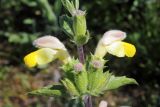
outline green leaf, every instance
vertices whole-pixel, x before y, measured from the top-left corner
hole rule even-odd
[[[75,86],[69,79],[66,78],[63,80],[62,81],[63,84],[72,96],[79,96],[80,95],[78,91]]]
[[[131,78],[127,78],[126,76],[116,77],[113,75],[112,75],[109,80],[107,84],[105,89],[107,90],[111,90],[116,89],[122,86],[129,84],[137,84],[138,86],[138,84],[135,79]]]
[[[99,83],[100,85],[103,80],[102,79],[102,75],[103,75],[102,71],[97,71],[99,70],[95,71],[90,71],[88,72],[88,76],[89,82],[88,80],[89,84],[89,86],[88,84],[89,91],[92,95],[96,95],[96,92],[98,92],[97,87],[98,89]]]
[[[9,42],[12,43],[19,44],[23,44],[28,43],[34,40],[38,37],[39,33],[31,34],[26,33],[24,32],[14,33],[10,32],[6,32],[5,35],[8,39]]]
[[[37,2],[34,0],[21,0],[23,3],[31,7],[36,7],[37,6]]]
[[[54,12],[56,15],[57,16],[59,16],[61,12],[62,7],[62,3],[61,0],[55,0],[53,8]]]
[[[72,38],[74,34],[73,35],[72,25],[72,21],[71,17],[64,15],[60,17],[60,26],[62,29],[68,36]]]
[[[74,4],[69,1],[70,0],[61,0],[62,3],[65,8],[66,8],[72,15],[75,10]]]
[[[35,23],[34,20],[35,19],[28,18],[26,19],[24,19],[23,23],[25,24],[29,24],[27,25]]]
[[[105,86],[108,81],[111,74],[108,72],[103,73],[103,71],[101,70],[96,70],[98,71],[93,71],[89,72],[89,76],[88,74],[89,78],[89,91],[92,95],[96,95],[97,96],[99,94],[101,94]]]
[[[97,90],[99,90],[95,92],[98,94],[101,94],[104,90],[105,87],[109,80],[111,75],[113,74],[109,73],[109,71],[108,71],[104,73],[103,73],[101,77],[101,79],[97,86]]]
[[[74,4],[77,11],[79,8],[79,0],[74,0]]]
[[[87,92],[88,81],[87,72],[85,71],[83,71],[79,73],[75,76],[75,83],[77,87],[77,88],[81,94],[83,94]]]
[[[37,3],[38,1],[39,5],[42,9],[44,15],[48,20],[50,23],[54,23],[56,27],[57,25],[57,19],[56,15],[53,10],[52,11],[51,5],[50,5],[48,0],[38,0]]]
[[[40,95],[44,96],[61,96],[65,94],[65,88],[61,85],[50,85],[45,87],[44,87],[36,90],[28,93],[30,95],[42,96]]]

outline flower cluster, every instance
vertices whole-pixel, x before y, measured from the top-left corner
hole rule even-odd
[[[106,32],[102,38],[99,42],[93,55],[89,56],[90,58],[86,60],[84,64],[83,64],[78,60],[73,59],[69,54],[63,43],[59,41],[56,37],[50,36],[46,36],[39,38],[33,42],[33,45],[38,48],[40,48],[36,51],[32,52],[24,57],[25,64],[29,67],[34,67],[37,65],[39,66],[47,64],[51,62],[56,59],[60,60],[64,63],[62,67],[61,67],[64,72],[64,75],[62,80],[61,81],[61,85],[65,87],[73,98],[77,98],[82,97],[86,95],[90,95],[97,96],[107,90],[115,89],[121,86],[128,84],[137,84],[137,83],[134,79],[125,77],[126,76],[116,77],[113,74],[108,71],[103,71],[105,63],[104,57],[107,53],[120,57],[128,56],[129,57],[133,57],[135,53],[136,49],[133,45],[122,41],[126,36],[127,35],[123,32],[118,30],[113,30]],[[42,91],[38,91],[39,95]],[[37,93],[37,90],[36,93],[34,90],[34,94]],[[51,91],[52,93],[53,89],[53,87]],[[47,92],[46,89],[45,92]]]
[[[39,38],[33,42],[33,45],[38,48],[40,48],[36,51],[32,52],[26,56],[24,58],[25,64],[29,67],[34,67],[37,65],[44,65],[51,62],[57,58],[63,62],[66,63],[71,60],[71,58],[68,52],[63,43],[59,41],[60,40],[53,36],[46,36]],[[124,40],[126,37],[126,33],[119,30],[109,30],[111,31],[107,31],[100,40],[95,51],[94,56],[101,58],[102,58],[108,53],[114,55],[118,57],[122,57],[126,56],[128,57],[132,57],[135,55],[136,49],[134,45],[121,41]],[[96,61],[94,61],[93,64],[96,67],[102,66]]]

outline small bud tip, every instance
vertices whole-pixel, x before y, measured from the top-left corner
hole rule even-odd
[[[84,70],[83,69],[83,64],[82,63],[78,63],[74,65],[74,70],[79,72],[80,71]]]
[[[102,61],[97,60],[93,60],[95,61],[92,61],[92,66],[95,68],[102,68],[103,66],[103,65]]]

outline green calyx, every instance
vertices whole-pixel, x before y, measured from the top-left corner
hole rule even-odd
[[[78,10],[74,13],[73,20],[73,26],[74,38],[74,42],[78,45],[83,45],[87,43],[89,39],[89,32],[87,31],[86,18],[85,12],[80,10]]]
[[[85,12],[78,10],[77,10],[73,17],[73,29],[75,36],[84,36],[85,35],[87,30],[85,29],[87,29],[86,25],[86,21]]]

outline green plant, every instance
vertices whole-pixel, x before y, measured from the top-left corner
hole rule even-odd
[[[62,4],[71,15],[65,15],[60,18],[60,24],[62,29],[70,38],[73,43],[77,46],[77,50],[79,59],[72,58],[69,54],[63,43],[59,41],[60,40],[53,36],[46,36],[39,38],[33,42],[34,46],[40,48],[36,51],[32,52],[24,57],[25,64],[29,67],[41,66],[53,61],[53,60],[58,59],[62,61],[63,63],[62,67],[61,67],[64,72],[63,77],[59,84],[54,84],[28,93],[31,95],[35,95],[58,96],[66,96],[66,93],[70,95],[71,99],[75,99],[79,101],[77,106],[84,107],[92,107],[91,96],[98,96],[106,91],[116,89],[124,85],[129,84],[139,84],[134,79],[123,76],[115,76],[108,71],[104,71],[106,59],[105,61],[104,57],[107,52],[108,53],[118,57],[133,57],[136,51],[135,46],[129,43],[123,41],[126,37],[126,33],[122,31],[118,30],[113,30],[107,31],[99,42],[95,51],[94,55],[88,55],[86,60],[85,55],[83,50],[83,46],[87,43],[90,37],[89,32],[87,29],[86,16],[86,12],[79,9],[79,0],[70,1],[68,0],[62,0]]]

